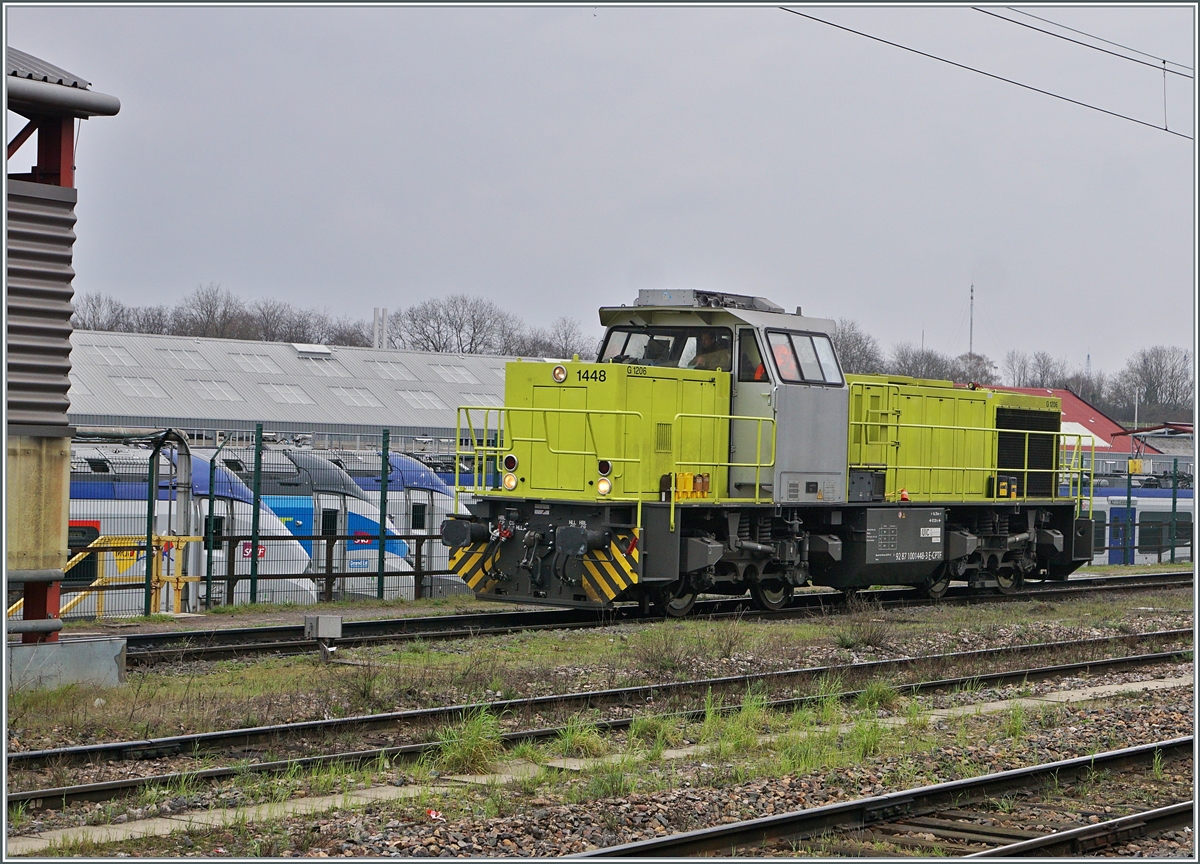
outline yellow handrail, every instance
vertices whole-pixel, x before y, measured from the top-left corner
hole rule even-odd
[[[1023,488],[1028,491],[1028,474],[1068,474],[1077,471],[1082,474],[1082,458],[1078,467],[1028,468],[1029,435],[1052,436],[1056,447],[1060,453],[1065,446],[1077,453],[1084,448],[1084,437],[1091,441],[1092,464],[1094,465],[1095,438],[1081,433],[1066,433],[1059,431],[999,429],[994,427],[955,426],[938,424],[888,422],[884,424],[867,420],[851,420],[849,428],[885,425],[894,428],[986,433],[991,437],[991,448],[997,447],[1000,433],[1024,435],[1024,467],[1007,469],[996,467],[915,463],[901,465],[887,460],[883,463],[849,462],[847,470],[857,468],[868,469],[881,468],[887,472],[912,471],[927,471],[931,480],[934,471],[948,471],[964,473],[981,472],[994,475],[1012,472],[1022,474],[1027,478]],[[1084,494],[1080,483],[1077,494],[1066,496],[1076,501],[1077,509],[1082,512]],[[947,493],[928,493],[918,496],[923,500],[944,500]],[[1094,496],[1089,473],[1088,514],[1092,509],[1092,500]],[[873,444],[898,446],[899,441],[874,441]],[[967,491],[965,487],[958,493],[958,500],[966,500]],[[1058,483],[1054,483],[1051,498],[1058,498]],[[866,442],[865,430],[859,446],[860,460],[862,447]],[[1008,500],[999,498],[998,489],[994,489],[992,500]],[[899,491],[892,491],[888,497],[899,496]],[[1073,446],[1067,443],[1071,438],[1075,442]]]
[[[199,576],[183,576],[177,573],[164,579],[158,561],[160,553],[167,543],[174,543],[181,551],[188,543],[204,541],[202,536],[158,535],[153,538],[153,563],[151,567],[152,589],[157,600],[157,593],[164,584],[171,584],[173,589],[172,603],[175,613],[180,610],[183,583],[201,580]],[[64,575],[90,555],[105,552],[116,554],[126,551],[124,547],[139,546],[144,549],[144,536],[105,535],[98,537],[69,560],[64,568]],[[113,576],[101,575],[85,588],[79,591],[73,599],[59,609],[59,617],[70,612],[86,598],[94,594],[104,594],[91,590],[102,586],[129,584],[131,589],[145,585],[145,573],[128,576],[120,575]],[[23,609],[24,598],[18,600],[6,610],[6,617],[10,618]]]
[[[672,460],[674,469],[671,473],[671,485],[669,526],[671,531],[675,531],[676,483],[677,471],[682,466],[737,468],[755,468],[755,483],[754,504],[761,504],[761,469],[773,467],[776,459],[777,437],[777,426],[774,418],[755,416],[681,412],[675,415],[672,426],[680,429],[680,435],[672,434],[673,445]],[[750,421],[756,423],[756,455],[755,462],[692,460],[680,461],[683,437],[681,421],[684,418],[730,420],[730,431],[734,421]],[[762,423],[771,423],[771,452],[769,461],[762,462]],[[729,496],[722,498],[714,496],[704,500],[709,503],[721,503],[746,500]]]
[[[636,417],[638,424],[638,434],[634,439],[640,441],[645,418],[641,412],[615,409],[591,409],[476,406],[459,406],[456,424],[455,478],[455,507],[457,511],[459,494],[463,488],[460,483],[463,456],[471,456],[475,459],[472,469],[473,488],[478,489],[486,482],[487,457],[495,457],[498,470],[500,454],[511,452],[515,443],[544,444],[549,452],[556,456],[599,456],[597,449],[584,450],[558,449],[550,442],[546,414],[571,415],[584,415],[585,426],[589,431],[585,435],[585,444],[589,436],[594,443],[597,437],[592,426],[592,416]],[[511,428],[511,417],[514,413],[541,414],[543,434],[541,438],[505,435],[505,430]],[[605,500],[620,501],[637,501],[637,528],[641,528],[641,505],[646,493],[640,490],[635,495],[615,494],[608,496]],[[606,457],[612,463],[636,463],[645,488],[646,482],[642,457]],[[492,411],[496,412],[496,444],[488,444],[489,418]],[[472,412],[484,411],[482,435],[477,434]],[[470,437],[470,449],[464,449],[462,432],[464,413]]]

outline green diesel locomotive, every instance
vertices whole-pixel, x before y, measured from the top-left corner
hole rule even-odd
[[[842,373],[830,337],[833,321],[790,314],[764,298],[698,291],[640,291],[636,304],[599,310],[606,333],[597,362],[509,362],[503,407],[460,407],[456,476],[472,475],[470,517],[449,518],[442,525],[442,542],[452,549],[450,565],[481,598],[599,609],[623,602],[653,604],[674,617],[688,614],[698,594],[751,595],[760,607],[771,610],[787,605],[795,588],[812,583],[849,591],[871,585],[910,585],[938,598],[955,579],[982,590],[1017,591],[1025,580],[1062,580],[1091,557],[1090,491],[1080,464],[1085,442],[1060,433],[1060,400],[941,381]]]

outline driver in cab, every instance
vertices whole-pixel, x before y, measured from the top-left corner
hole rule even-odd
[[[696,354],[689,367],[700,370],[725,371],[730,371],[732,367],[732,359],[731,340],[729,334],[718,331],[706,331],[699,335]]]

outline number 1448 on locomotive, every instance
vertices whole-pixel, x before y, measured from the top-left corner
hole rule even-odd
[[[764,610],[784,607],[797,587],[813,583],[849,591],[872,585],[913,585],[936,599],[956,580],[981,590],[1016,591],[1029,580],[1062,580],[1091,557],[1090,438],[1060,433],[1060,400],[942,381],[883,375],[843,375],[830,337],[833,321],[789,313],[764,298],[698,291],[641,291],[634,305],[600,309],[606,332],[598,361],[507,363],[504,406],[458,408],[457,477],[473,477],[455,492],[475,496],[469,514],[444,521],[441,541],[451,549],[450,565],[481,598],[548,605],[603,608],[628,601],[654,605],[669,615],[686,615],[699,595],[750,595]]]

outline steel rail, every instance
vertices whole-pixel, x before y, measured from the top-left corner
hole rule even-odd
[[[638,620],[658,620],[661,616],[643,616],[636,607],[619,607],[605,611],[562,609],[345,621],[340,644],[348,647],[400,641],[451,639],[550,629],[585,629]],[[315,651],[313,640],[303,638],[303,626],[293,625],[272,626],[126,635],[127,664],[140,665],[191,659],[225,659],[260,653],[300,654]],[[885,607],[923,606],[935,603],[966,603],[1059,598],[1101,590],[1123,590],[1191,585],[1192,573],[1172,573],[1093,577],[1049,584],[1053,587],[1028,587],[1025,591],[1012,595],[972,593],[958,585],[939,601],[920,598],[909,588],[861,592],[858,596],[865,601]],[[774,613],[755,609],[746,598],[698,602],[695,616],[719,618],[737,615],[772,619],[793,617],[845,607],[845,596],[839,591],[797,595],[790,606]]]
[[[1124,842],[1136,836],[1147,836],[1163,831],[1192,825],[1194,820],[1194,801],[1187,801],[1091,825],[1087,825],[966,855],[965,858],[998,857],[1019,857],[1033,854],[1077,857],[1118,842]]]
[[[12,793],[7,796],[9,806],[25,802],[34,809],[64,807],[75,801],[103,801],[137,789],[152,786],[170,786],[186,780],[219,780],[245,773],[279,773],[297,768],[304,769],[334,764],[357,766],[374,761],[419,756],[437,749],[441,745],[435,741],[365,750],[180,772],[176,773]],[[918,693],[966,685],[1034,680],[1093,669],[1154,664],[1178,659],[1184,652],[1177,651],[1080,662],[908,684],[896,688],[899,692]],[[507,743],[554,738],[561,734],[563,726],[504,732],[500,738]],[[807,696],[768,701],[764,707],[772,709],[787,708],[818,701],[829,696]],[[630,727],[635,717],[596,721],[596,728],[606,731],[614,731]],[[666,718],[681,717],[691,719],[704,716],[707,709],[695,709],[654,715]],[[855,699],[864,691],[852,690],[831,695],[843,701]],[[717,707],[718,712],[739,711],[739,705]]]
[[[570,857],[679,857],[713,853],[730,853],[739,848],[766,846],[784,841],[806,839],[828,831],[861,829],[899,819],[920,816],[970,800],[1043,785],[1053,779],[1071,778],[1095,770],[1108,770],[1145,764],[1160,753],[1164,756],[1192,753],[1193,736],[1181,738],[1038,765],[803,810],[587,851]]]
[[[955,662],[974,659],[993,659],[997,656],[1026,654],[1045,650],[1096,647],[1106,644],[1174,640],[1193,637],[1193,630],[1164,630],[1141,634],[1101,637],[1070,641],[1034,643],[956,653],[926,655],[835,666],[821,666],[656,684],[649,684],[606,690],[593,690],[428,708],[417,708],[393,712],[297,722],[290,724],[250,727],[159,738],[70,746],[58,749],[10,751],[7,756],[9,769],[51,762],[89,760],[96,758],[150,758],[198,752],[218,746],[232,746],[314,732],[326,734],[422,721],[457,718],[479,709],[499,713],[576,703],[625,703],[645,697],[699,689],[722,688],[801,677],[812,678],[850,673],[875,674],[931,662]],[[1098,667],[1101,661],[1093,660],[1081,665]],[[1124,658],[1112,658],[1102,662],[1122,662]],[[984,679],[980,676],[972,676],[966,680]]]

